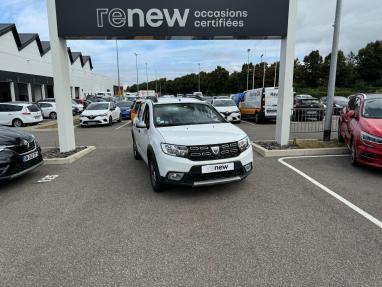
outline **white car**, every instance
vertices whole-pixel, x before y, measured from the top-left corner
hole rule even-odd
[[[42,114],[44,118],[57,119],[57,114],[56,103],[54,102],[38,102],[38,106],[39,106],[42,112]]]
[[[7,103],[0,103],[0,125],[12,126],[17,127],[21,127],[27,125],[32,125],[37,124],[43,121],[42,113],[41,112],[37,105],[24,102],[11,102]]]
[[[225,120],[212,106],[205,102],[189,98],[180,98],[169,99],[148,100],[143,103],[138,114],[137,120],[134,122],[132,131],[134,156],[137,160],[142,158],[149,167],[152,187],[155,192],[161,192],[170,184],[184,185],[197,187],[241,181],[249,175],[253,166],[253,153],[250,141],[245,132]]]
[[[76,102],[77,101],[72,100],[72,107],[74,107],[78,113],[79,113],[83,112],[84,108],[85,107],[81,104]]]
[[[239,108],[238,108],[233,100],[229,98],[225,99],[217,98],[219,99],[213,99],[212,104],[216,109],[216,110],[220,112],[225,119],[229,122],[234,122],[239,123],[241,120],[241,114]]]
[[[89,105],[86,109],[80,116],[80,126],[103,125],[111,125],[115,122],[119,121],[120,122],[122,121],[122,117],[120,109],[114,102],[96,102],[98,103],[93,103]]]

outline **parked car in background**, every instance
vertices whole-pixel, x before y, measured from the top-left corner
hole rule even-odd
[[[40,147],[33,135],[20,130],[0,126],[0,181],[13,179],[19,177],[41,165],[43,161]]]
[[[238,123],[241,121],[241,114],[239,109],[236,105],[234,101],[229,98],[218,98],[212,100],[212,104],[216,109],[216,110],[220,112],[225,119],[229,122],[233,122]]]
[[[351,151],[351,159],[353,165],[363,164],[375,167],[382,168],[382,94],[361,94],[352,98],[351,98],[347,106],[342,109],[339,119],[338,139],[345,142]]]
[[[333,99],[333,114],[336,115],[340,115],[341,110],[348,105],[349,98],[343,97],[335,96]],[[321,104],[323,104],[325,110],[327,107],[327,97],[322,97],[320,101],[321,101]]]
[[[84,107],[82,108],[85,109],[87,105],[87,101],[84,99],[74,99],[72,100],[78,104],[80,104]]]
[[[159,99],[155,101],[148,100],[143,103],[138,118],[134,123],[132,131],[133,143],[133,151],[135,159],[143,159],[149,168],[152,187],[155,192],[161,192],[169,185],[186,185],[196,187],[228,183],[241,181],[249,175],[253,167],[253,154],[249,138],[241,129],[227,122],[211,105],[199,100],[187,98]]]
[[[0,103],[0,125],[12,126],[17,127],[21,127],[27,125],[34,125],[39,123],[43,121],[42,112],[36,104],[31,104],[27,102],[10,102],[8,103]]]
[[[293,121],[300,121],[313,120],[322,121],[325,113],[324,105],[316,98],[309,95],[295,95],[294,102],[292,118]]]
[[[120,101],[122,102],[118,102],[117,105],[120,109],[121,111],[122,119],[127,120],[127,119],[131,119],[131,108],[133,104],[133,102],[131,101]]]
[[[83,104],[76,102],[78,101],[72,100],[72,106],[76,108],[78,112],[79,113],[83,112],[84,108],[84,105]]]
[[[276,119],[277,115],[278,89],[273,87],[269,88],[259,89],[250,90],[245,92],[244,99],[239,105],[240,110],[242,117],[248,116],[249,117],[255,117],[255,122],[260,123],[266,120],[272,120]]]
[[[122,121],[122,117],[120,109],[114,102],[100,102],[98,103],[94,103],[88,106],[86,110],[81,113],[80,118],[80,126],[105,125],[111,125],[115,122]]]
[[[44,102],[40,101],[38,104],[39,107],[42,112],[42,114],[44,118],[57,119],[57,115],[56,104],[55,102]]]

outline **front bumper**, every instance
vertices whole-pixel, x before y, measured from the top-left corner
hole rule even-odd
[[[192,161],[188,159],[164,155],[164,153],[161,157],[157,158],[161,182],[165,184],[176,185],[184,185],[197,187],[198,186],[204,186],[222,184],[232,182],[240,181],[247,177],[251,172],[253,168],[253,152],[251,147],[236,157],[218,160],[202,161]],[[234,163],[234,169],[230,171],[219,172],[202,174],[202,166],[209,165],[223,164],[225,163]],[[181,180],[177,181],[168,179],[168,175],[175,172],[176,173],[185,173]],[[251,166],[250,170],[247,171],[244,167],[250,164]]]
[[[7,180],[11,180],[19,177],[35,169],[43,164],[43,159],[40,147],[35,150],[30,152],[31,153],[37,151],[39,156],[27,162],[23,162],[23,155],[14,154],[5,159],[2,158],[0,162],[0,181]]]
[[[382,147],[371,147],[367,146],[362,143],[360,143],[357,148],[358,161],[363,164],[366,165],[378,168],[382,168]]]
[[[124,111],[121,112],[122,118],[123,119],[130,119],[131,117],[131,113],[129,112],[122,112]]]
[[[105,125],[109,124],[109,120],[108,116],[99,116],[92,118],[84,117],[80,117],[80,125],[84,126],[95,125]]]

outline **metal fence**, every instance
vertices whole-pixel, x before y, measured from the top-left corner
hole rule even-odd
[[[325,115],[325,109],[321,108],[293,108],[292,112],[291,121],[291,133],[320,133],[324,131]],[[332,132],[338,132],[338,116],[333,115],[332,120]]]

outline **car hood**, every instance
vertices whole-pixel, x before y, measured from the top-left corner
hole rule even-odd
[[[157,128],[166,143],[181,145],[205,145],[226,143],[238,141],[246,137],[246,133],[239,128],[229,123],[222,123],[218,124],[194,125],[163,127]]]
[[[376,119],[362,118],[361,125],[361,129],[365,132],[378,137],[382,137],[382,119]]]
[[[11,128],[5,127],[0,126],[0,146],[3,145],[18,145],[22,142],[20,141],[23,140],[32,141],[34,138],[34,136],[21,130],[15,128]]]
[[[82,114],[82,115],[87,116],[94,116],[103,114],[108,113],[108,110],[85,110]]]
[[[230,112],[239,112],[239,111],[238,107],[234,106],[229,106],[227,107],[215,107],[215,109],[221,113]]]

